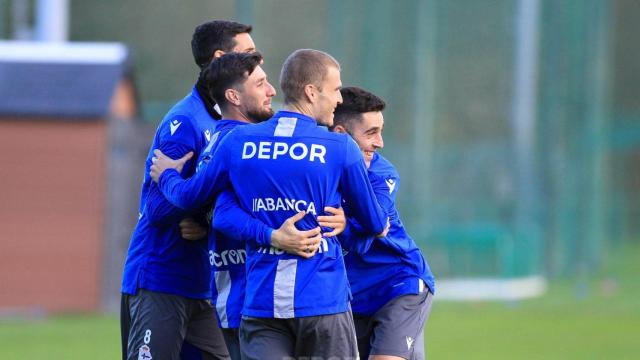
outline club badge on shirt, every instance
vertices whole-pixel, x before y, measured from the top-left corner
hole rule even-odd
[[[139,349],[139,351],[138,360],[151,360],[152,358],[150,351],[150,349],[148,345],[142,345]]]

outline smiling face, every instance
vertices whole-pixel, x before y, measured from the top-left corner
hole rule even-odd
[[[382,136],[384,125],[384,119],[382,113],[378,111],[376,112],[368,112],[359,114],[361,118],[353,120],[346,130],[356,142],[362,152],[367,168],[370,166],[374,153],[379,149],[383,148],[384,144]]]
[[[334,116],[335,125],[331,130],[341,133],[348,133],[354,140],[362,151],[366,166],[370,166],[376,151],[384,146],[382,135],[384,124],[383,112],[386,107],[385,101],[376,95],[364,89],[357,87],[349,86],[341,89],[343,103],[336,108]]]
[[[242,85],[240,90],[238,91],[239,95],[241,112],[245,114],[247,117],[255,122],[260,122],[268,119],[273,116],[274,112],[272,108],[271,100],[276,94],[274,87],[268,82],[266,72],[258,65]]]

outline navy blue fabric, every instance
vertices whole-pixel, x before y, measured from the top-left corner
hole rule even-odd
[[[159,149],[172,158],[179,158],[192,150],[195,157],[187,162],[180,176],[187,178],[194,174],[196,161],[201,152],[207,145],[215,129],[215,122],[208,114],[198,93],[194,88],[191,93],[173,107],[164,118],[157,130],[145,163],[144,176],[141,192],[138,222],[131,237],[122,280],[122,293],[134,295],[141,288],[157,292],[175,294],[191,298],[206,299],[211,298],[210,285],[210,270],[207,240],[195,241],[187,241],[181,238],[178,222],[183,218],[201,213],[199,209],[185,211],[176,207],[167,201],[149,175],[149,171],[154,149]]]

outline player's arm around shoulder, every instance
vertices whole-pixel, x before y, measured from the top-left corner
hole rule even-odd
[[[226,145],[226,137],[220,144],[211,161],[203,165],[195,175],[187,179],[183,179],[174,171],[165,171],[163,170],[179,169],[194,153],[189,153],[176,161],[168,157],[158,150],[154,150],[156,157],[150,171],[150,175],[156,180],[161,191],[170,202],[183,209],[192,210],[211,205],[216,196],[227,187],[231,186],[228,173],[231,151]]]
[[[175,168],[180,174],[179,178],[189,178],[194,172],[196,159],[193,155],[200,151],[199,139],[200,133],[195,129],[194,121],[190,116],[177,114],[168,114],[158,128],[156,135],[155,149],[153,149],[153,153],[152,164],[150,168],[150,175],[156,182],[159,175],[153,172],[155,166],[157,170],[158,152],[162,153],[168,164],[172,164],[171,159],[184,159],[179,166],[168,165],[167,167]],[[183,218],[185,208],[176,206],[174,201],[173,201],[163,193],[155,182],[151,185],[151,193],[156,195],[151,198],[158,200],[147,205],[147,211],[154,223],[164,222],[167,221],[173,223]]]
[[[169,113],[163,120],[158,127],[155,137],[155,147],[174,157],[183,155],[193,151],[197,142],[196,136],[191,118],[185,115],[175,114]],[[167,200],[160,191],[155,183],[151,183],[150,189],[145,208],[145,215],[151,223],[156,226],[164,226],[180,220],[186,215],[183,210],[176,207]]]
[[[192,151],[198,152],[195,157],[199,156],[199,134],[196,128],[195,121],[190,115],[184,114],[169,114],[160,124],[157,131],[158,140],[156,149],[160,150],[166,155],[174,159],[179,158]]]

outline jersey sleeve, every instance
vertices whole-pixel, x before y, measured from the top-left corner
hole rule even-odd
[[[395,207],[395,199],[397,191],[396,190],[398,181],[396,177],[379,175],[370,171],[368,173],[368,177],[377,199],[378,203],[388,216],[391,216]]]
[[[382,232],[386,226],[388,219],[387,215],[380,206],[376,198],[372,187],[368,179],[367,173],[361,153],[354,141],[350,137],[346,144],[345,161],[340,180],[340,185],[343,197],[347,204],[351,214],[346,215],[352,217],[358,222],[364,231],[373,234],[378,234]]]
[[[343,248],[361,254],[363,254],[367,252],[371,246],[376,236],[365,232],[353,217],[348,217],[345,229],[342,233],[337,236]]]
[[[227,143],[227,136],[221,143],[215,156],[207,164],[202,164],[198,171],[195,175],[188,179],[182,179],[175,169],[168,169],[161,174],[158,183],[161,192],[170,202],[181,209],[190,210],[201,208],[208,204],[212,203],[218,193],[230,185],[228,171],[229,146],[222,146]]]
[[[172,120],[179,120],[180,124],[177,128],[171,136],[171,127],[169,122],[164,122],[159,129],[159,145],[158,149],[168,156],[175,159],[179,158],[196,149],[194,129],[191,122],[188,118],[182,117],[176,117]],[[188,213],[169,202],[160,191],[157,185],[152,182],[147,196],[146,205],[146,215],[150,223],[156,226],[167,225],[180,220],[188,214]],[[191,160],[185,165],[182,176],[186,176],[188,169],[192,168],[194,160]]]
[[[235,194],[228,188],[217,197],[212,224],[214,229],[223,233],[226,237],[239,242],[255,244],[255,245],[267,247],[271,245],[271,234],[274,228],[271,228],[259,220],[253,217],[242,209]]]
[[[168,143],[180,144],[192,149],[196,148],[198,143],[197,136],[197,131],[195,130],[193,121],[189,116],[182,114],[170,114],[160,125],[158,129],[159,143],[161,145]]]
[[[339,237],[343,247],[348,250],[361,254],[365,254],[376,239],[375,235],[364,230],[360,224],[352,217],[348,217],[345,229]],[[368,178],[378,202],[387,217],[391,219],[393,216],[395,207],[394,203],[395,199],[395,185],[390,192],[385,178],[376,174],[372,171],[368,171]]]

